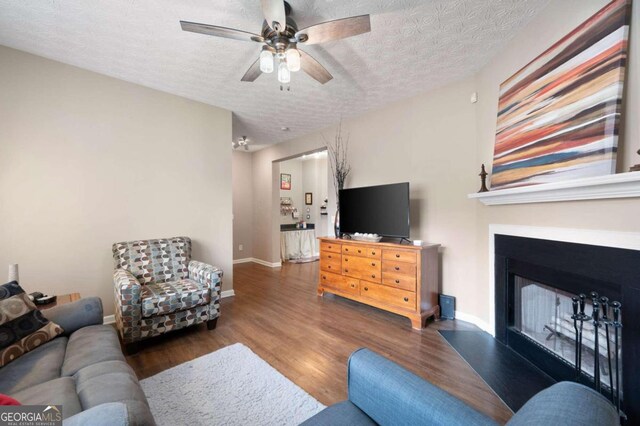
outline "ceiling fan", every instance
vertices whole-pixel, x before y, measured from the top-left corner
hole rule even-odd
[[[260,35],[235,29],[205,24],[184,21],[180,21],[182,30],[219,37],[245,41],[251,41],[262,44],[262,50],[259,57],[250,67],[244,75],[241,80],[247,82],[253,82],[263,73],[271,73],[277,68],[278,81],[282,84],[289,84],[291,77],[291,72],[296,72],[301,69],[310,76],[322,84],[329,82],[333,77],[321,64],[307,53],[301,50],[298,46],[316,44],[338,40],[365,33],[370,31],[370,15],[363,15],[329,21],[321,23],[299,30],[295,21],[290,15],[292,10],[288,2],[281,0],[261,0],[262,7],[265,18]]]
[[[242,137],[237,140],[239,141],[233,141],[232,143],[233,149],[244,148],[245,152],[249,150],[249,141],[247,137],[246,136],[242,136]]]

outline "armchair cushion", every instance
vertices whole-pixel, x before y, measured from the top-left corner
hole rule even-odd
[[[188,278],[188,265],[191,259],[191,239],[187,237],[175,237],[164,239],[142,240],[114,243],[111,247],[116,269],[120,268],[130,271],[137,280],[142,284],[160,283]]]
[[[162,315],[191,308],[195,306],[204,305],[210,303],[210,293],[209,289],[206,285],[190,279],[181,279],[180,281],[148,284],[142,287],[141,292],[142,317],[147,318],[158,315]]]

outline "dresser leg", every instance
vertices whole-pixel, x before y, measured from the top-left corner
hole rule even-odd
[[[424,318],[420,315],[416,315],[418,316],[414,316],[410,317],[412,328],[416,330],[422,330],[424,322]]]
[[[324,289],[319,287],[317,290],[317,295],[319,296],[323,296],[324,294]]]

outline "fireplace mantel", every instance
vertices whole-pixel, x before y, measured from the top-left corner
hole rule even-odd
[[[602,176],[523,187],[497,190],[481,193],[468,194],[468,198],[477,199],[485,205],[494,205],[517,204],[551,202],[585,200],[625,198],[640,197],[640,172],[628,172]]]

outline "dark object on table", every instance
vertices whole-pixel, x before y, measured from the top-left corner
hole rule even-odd
[[[34,299],[34,303],[37,305],[48,305],[48,304],[56,302],[57,298],[57,296],[53,295],[52,296],[44,295],[42,297]]]
[[[479,191],[478,190],[479,193],[488,192],[489,190],[486,185],[486,179],[488,174],[485,169],[485,165],[483,163],[481,166],[481,171],[479,175],[481,179],[481,187]]]
[[[631,167],[630,168],[630,172],[640,171],[640,163],[635,165]],[[637,151],[638,155],[640,155],[640,150]]]

